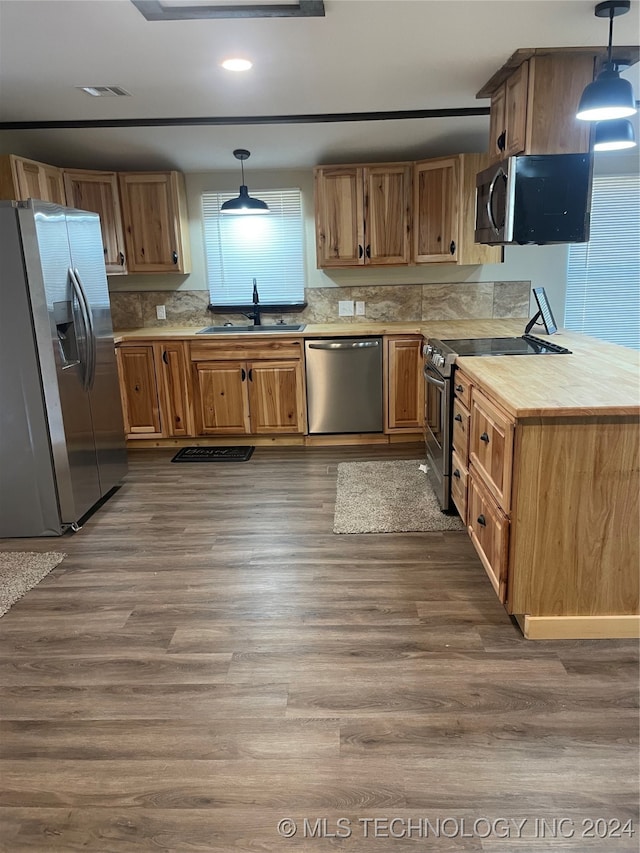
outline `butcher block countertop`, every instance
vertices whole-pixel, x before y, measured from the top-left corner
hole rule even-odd
[[[577,333],[560,330],[552,337],[552,341],[571,350],[572,354],[526,356],[464,357],[456,361],[469,377],[480,385],[513,417],[640,416],[640,352],[600,341]],[[307,324],[302,332],[269,332],[233,333],[232,326],[227,334],[197,335],[198,328],[163,326],[120,331],[115,334],[116,343],[139,343],[161,339],[211,341],[246,339],[334,337],[417,334],[444,339],[469,337],[516,336],[523,334],[526,319],[504,320],[482,320],[418,321],[403,323],[365,323]],[[546,337],[534,330],[535,336]]]
[[[570,349],[572,354],[528,356],[473,357],[459,358],[456,363],[470,378],[486,388],[494,399],[516,418],[538,417],[615,416],[640,416],[640,353],[629,348],[607,343],[576,333],[562,330],[553,335],[552,342]]]

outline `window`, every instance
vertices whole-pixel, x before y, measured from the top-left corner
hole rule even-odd
[[[568,329],[578,331],[606,341],[640,349],[640,192],[640,176],[634,175],[594,176],[593,185],[590,236],[588,243],[570,245],[568,267],[564,325]]]
[[[269,191],[260,190],[256,195],[269,206],[270,215],[236,215],[220,214],[220,206],[229,199],[237,197],[237,193],[204,193],[202,197],[207,276],[211,304],[218,306],[250,306],[252,302],[253,278],[257,280],[261,305],[288,305],[304,303],[304,264],[301,192],[295,188]]]

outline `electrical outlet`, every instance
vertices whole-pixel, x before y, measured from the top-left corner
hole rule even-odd
[[[339,312],[339,316],[354,316],[354,304],[353,300],[339,300],[338,305]]]
[[[156,305],[156,318],[159,320],[166,320],[166,305]]]
[[[365,302],[363,301],[356,301],[355,304],[355,314],[359,316],[364,316],[365,314]]]

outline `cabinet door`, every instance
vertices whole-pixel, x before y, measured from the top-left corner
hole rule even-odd
[[[452,452],[451,475],[451,496],[463,522],[467,525],[467,505],[468,469],[455,451]]]
[[[29,198],[39,199],[47,201],[47,188],[45,182],[41,164],[30,160],[19,158],[13,158],[13,165],[16,187],[18,195],[17,200],[25,200]]]
[[[459,398],[456,397],[453,402],[453,414],[452,443],[453,447],[457,452],[465,465],[468,465],[470,415],[469,411],[464,405]]]
[[[156,362],[161,379],[163,425],[165,430],[165,434],[169,436],[182,437],[194,434],[191,398],[190,376],[185,351],[185,344],[181,342],[163,342],[155,344]]]
[[[469,475],[467,521],[469,535],[498,597],[504,605],[506,599],[509,521],[492,499],[472,470]]]
[[[130,273],[145,272],[189,272],[184,225],[184,214],[181,210],[180,188],[181,176],[174,172],[156,173],[120,173],[119,177],[128,269]]]
[[[469,461],[478,471],[486,486],[505,513],[509,513],[513,458],[513,444],[514,424],[506,413],[496,406],[476,388],[472,388],[471,421],[469,445]]]
[[[414,177],[414,240],[415,260],[419,263],[432,263],[436,262],[455,263],[457,259],[458,233],[458,158],[441,158],[433,160],[416,163]]]
[[[507,79],[505,83],[505,112],[506,134],[505,157],[516,155],[525,151],[527,146],[526,132],[527,122],[529,65],[528,61],[521,64]],[[549,97],[553,96],[549,92]]]
[[[125,345],[118,347],[116,351],[125,426],[125,430],[129,438],[146,438],[162,436],[158,387],[154,364],[153,344],[136,346]]]
[[[64,181],[69,204],[80,209],[96,212],[100,215],[106,271],[109,274],[126,274],[123,231],[116,173],[95,171],[70,171],[64,170]]]
[[[62,172],[59,168],[42,164],[42,179],[44,183],[46,196],[46,200],[58,204],[63,205],[67,204]]]
[[[248,362],[248,380],[251,433],[304,433],[304,407],[302,387],[302,369],[300,361],[264,362]]]
[[[196,427],[198,434],[249,434],[250,428],[246,362],[197,362],[194,366],[194,402],[196,418]]]
[[[315,203],[317,264],[318,268],[356,266],[365,264],[364,245],[363,173],[361,167],[323,167],[315,170]]]
[[[398,431],[413,432],[421,430],[424,423],[424,378],[422,370],[422,337],[418,338],[386,338],[387,384],[387,431]]]
[[[491,162],[499,161],[505,158],[506,132],[506,92],[504,84],[491,96],[489,141],[489,154]]]
[[[410,260],[411,190],[412,170],[410,164],[366,167],[364,171],[365,201],[365,264],[407,264]]]

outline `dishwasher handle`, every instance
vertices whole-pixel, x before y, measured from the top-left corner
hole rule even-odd
[[[381,343],[377,340],[372,340],[358,341],[351,340],[347,341],[317,342],[307,342],[308,349],[329,350],[359,349],[379,347]]]

